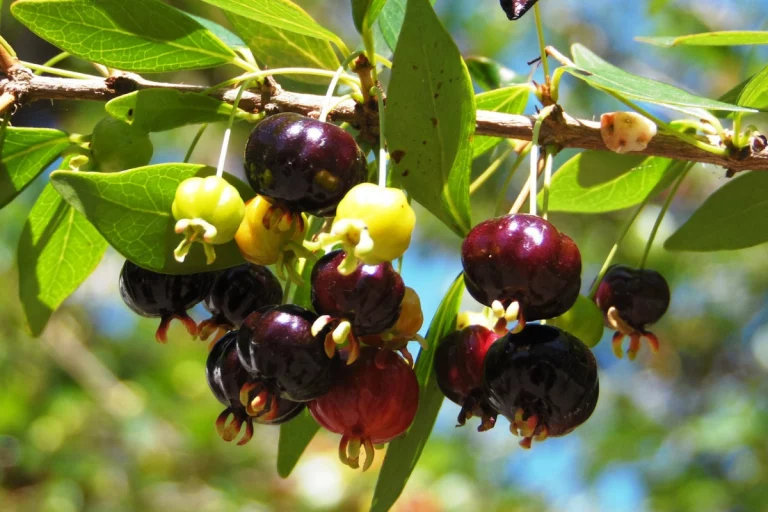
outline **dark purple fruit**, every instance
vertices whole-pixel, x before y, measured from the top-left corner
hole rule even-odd
[[[245,172],[249,183],[258,194],[269,198],[272,203],[293,212],[306,212],[319,216],[333,216],[337,204],[351,188],[365,180],[367,176],[367,166],[365,156],[351,135],[335,125],[313,119],[294,113],[281,113],[267,118],[256,126],[250,134],[245,151]]]
[[[266,267],[247,263],[224,270],[218,274],[210,292],[204,303],[207,310],[212,313],[212,317],[200,324],[200,338],[205,339],[214,331],[218,329],[238,329],[249,314],[265,306],[281,304],[282,300],[282,289],[279,281]]]
[[[313,324],[318,318],[316,314],[295,305],[281,305],[262,309],[249,315],[244,322],[238,335],[237,350],[240,361],[251,376],[263,382],[267,388],[276,390],[282,398],[300,402],[312,400],[327,392],[332,383],[334,371],[338,363],[338,357],[330,358],[325,354],[324,343],[328,328],[324,328],[317,336],[313,336],[311,330]]]
[[[438,385],[446,397],[462,407],[458,417],[458,425],[465,425],[466,419],[476,416],[482,417],[478,431],[484,431],[494,427],[497,413],[489,404],[482,389],[483,375],[483,367],[487,351],[500,336],[481,325],[471,325],[444,338],[436,350],[434,361],[434,367]]]
[[[561,315],[570,309],[576,301],[580,289],[581,259],[580,252],[572,239],[558,231],[551,223],[537,216],[522,214],[511,215],[489,219],[475,226],[466,237],[462,245],[462,261],[467,289],[476,300],[489,307],[498,300],[505,309],[516,301],[520,308],[518,319],[522,328],[525,321],[551,318]]]
[[[216,421],[217,432],[225,441],[229,442],[235,439],[245,423],[246,430],[238,445],[245,445],[253,437],[253,423],[266,424],[279,424],[289,421],[303,410],[304,404],[280,398],[272,398],[277,401],[277,406],[261,409],[252,416],[248,414],[249,407],[242,404],[240,399],[241,391],[246,385],[250,390],[261,384],[253,380],[242,366],[237,355],[237,331],[229,331],[214,346],[208,357],[206,368],[207,381],[216,398],[227,407],[219,416]],[[258,398],[265,401],[269,398],[257,393]],[[232,421],[226,424],[231,415]]]
[[[172,319],[178,319],[184,324],[190,334],[194,336],[198,333],[197,324],[187,315],[187,310],[195,306],[207,296],[215,278],[215,274],[210,272],[185,275],[165,275],[141,268],[127,260],[121,271],[119,283],[121,297],[129,308],[139,315],[147,317],[161,317],[161,322],[156,333],[157,342],[165,343],[167,339],[167,330]]]
[[[599,393],[599,386],[596,361],[591,351],[577,338],[555,327],[529,323],[521,332],[508,334],[498,340],[488,351],[485,362],[483,384],[485,393],[492,407],[509,419],[512,432],[523,437],[521,446],[528,448],[534,438],[538,440],[567,434],[587,420],[595,409]]]
[[[500,4],[507,16],[509,20],[516,20],[522,17],[530,9],[531,9],[538,0],[500,0]]]
[[[621,358],[621,343],[624,336],[629,336],[631,340],[628,352],[630,359],[634,359],[639,349],[640,339],[645,337],[654,353],[658,352],[659,344],[657,337],[646,329],[648,325],[656,323],[666,312],[670,303],[670,289],[664,277],[653,269],[637,269],[624,265],[613,265],[606,272],[598,287],[595,297],[595,302],[604,314],[606,325],[616,330],[613,340],[614,352]]]

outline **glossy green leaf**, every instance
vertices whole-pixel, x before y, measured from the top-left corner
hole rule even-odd
[[[294,33],[333,42],[340,48],[345,48],[344,44],[338,36],[320,25],[300,7],[289,0],[202,0],[224,10],[249,19],[281,30],[285,32]],[[243,39],[246,39],[240,31],[236,29]]]
[[[749,172],[730,181],[711,195],[707,199],[694,213],[688,221],[666,240],[664,248],[674,251],[694,251],[701,252],[743,249],[768,242],[768,196],[765,192],[768,188],[768,172]]]
[[[433,361],[436,350],[442,339],[456,329],[456,320],[465,287],[463,274],[460,274],[444,297],[433,318],[428,331],[427,338],[429,348],[419,354],[415,368],[420,386],[419,405],[415,419],[406,434],[390,442],[379,476],[372,501],[371,512],[385,512],[393,505],[401,494],[418,461],[433,428],[444,397],[438,386],[433,370]]]
[[[128,259],[145,268],[168,274],[187,274],[230,267],[242,263],[243,259],[234,241],[216,247],[216,262],[212,265],[206,265],[202,247],[193,247],[184,263],[177,262],[172,255],[181,238],[174,231],[175,221],[170,211],[177,187],[183,180],[195,176],[207,176],[215,173],[214,169],[202,165],[173,163],[148,166],[122,172],[105,174],[100,173],[57,171],[51,174],[51,182],[65,200],[86,217],[117,251]],[[236,186],[245,200],[253,196],[252,190],[236,178],[225,175],[228,181]]]
[[[583,80],[593,87],[616,94],[625,98],[682,109],[698,108],[708,110],[733,111],[750,111],[750,109],[705,98],[698,96],[668,84],[629,73],[605,61],[585,47],[576,43],[572,48],[573,59],[576,65],[563,68],[574,76]]]
[[[306,448],[314,437],[320,428],[319,424],[314,420],[306,408],[300,415],[288,422],[280,426],[280,431],[278,445],[277,472],[283,478],[287,478],[292,472]]]
[[[67,134],[59,130],[40,128],[25,128],[7,127],[4,140],[2,144],[0,167],[0,207],[7,205],[58,157],[70,144]]]
[[[705,46],[726,46],[749,45],[763,45],[768,44],[768,32],[752,31],[721,31],[717,32],[713,32],[694,34],[674,37],[636,37],[635,40],[663,47],[670,47],[682,45]]]
[[[407,0],[387,0],[378,18],[380,28],[384,39],[389,47],[393,52],[396,48],[397,44],[405,16]],[[430,0],[433,5],[436,0]]]
[[[306,67],[333,70],[339,68],[340,62],[331,45],[327,40],[291,32],[281,28],[258,22],[235,14],[227,13],[229,19],[235,29],[251,50],[255,58],[268,68],[293,67]],[[290,79],[311,83],[318,83],[327,84],[329,79],[300,75],[290,75]]]
[[[154,132],[168,130],[190,124],[221,122],[227,122],[233,107],[229,104],[208,96],[196,93],[186,93],[168,89],[145,89],[117,97],[106,104],[106,111],[113,117],[124,121],[147,132]]]
[[[178,70],[207,68],[231,62],[236,57],[232,50],[198,22],[174,8],[158,0],[19,0],[10,7],[14,16],[39,36],[75,56],[121,70],[140,72],[161,72]]]
[[[754,75],[746,82],[738,93],[734,101],[739,105],[748,107],[760,110],[764,110],[768,109],[768,65]]]
[[[475,127],[474,95],[470,77],[457,47],[449,34],[442,26],[428,0],[409,0],[405,20],[395,54],[386,107],[386,138],[393,161],[391,172],[393,182],[404,187],[412,197],[460,236],[464,236],[470,229],[469,178],[472,156],[471,140]]]
[[[387,1],[388,0],[351,0],[354,23],[358,31],[362,33],[365,30],[369,30],[379,15]]]
[[[511,85],[522,80],[520,76],[510,69],[491,59],[484,57],[476,57],[472,56],[465,59],[469,71],[472,78],[479,87],[486,90],[492,90]]]
[[[64,200],[49,183],[36,201],[24,225],[19,243],[17,256],[19,273],[19,297],[28,328],[34,336],[40,335],[52,314],[68,296],[72,294],[95,269],[101,260],[107,247],[107,243],[94,227],[78,212]]]
[[[480,94],[475,97],[476,108],[479,110],[484,110],[514,114],[521,114],[527,105],[529,94],[531,90],[530,86],[526,84],[503,88]],[[484,153],[494,147],[503,140],[502,138],[482,136],[477,136],[473,138],[472,146],[473,158],[476,158]]]
[[[242,39],[225,27],[215,22],[202,17],[186,13],[185,13],[206,28],[228,46],[234,49],[243,48],[247,46]]]
[[[585,151],[565,162],[553,176],[549,200],[549,211],[555,211],[577,213],[601,213],[623,209],[639,204],[654,190],[661,191],[674,180],[680,170],[672,167],[672,160],[656,157],[644,157],[640,155],[620,155],[616,153]],[[538,203],[542,205],[543,191],[538,195]]]

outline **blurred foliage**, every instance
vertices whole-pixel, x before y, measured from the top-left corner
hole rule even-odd
[[[470,426],[455,430],[456,406],[445,404],[430,442],[396,510],[403,511],[481,510],[514,511],[543,510],[768,511],[768,273],[764,271],[768,245],[726,254],[665,253],[660,244],[725,180],[723,170],[700,165],[691,172],[663,225],[649,264],[666,275],[673,290],[673,305],[657,328],[663,351],[653,358],[644,346],[636,363],[614,360],[606,339],[594,349],[601,365],[601,397],[595,415],[574,434],[538,444],[530,452],[522,452],[502,421],[493,431],[480,435]],[[154,321],[133,317],[117,295],[117,276],[122,262],[114,251],[54,318],[41,339],[33,339],[22,330],[14,255],[23,222],[43,184],[40,180],[0,213],[0,276],[5,284],[0,299],[0,506],[3,512],[133,511],[255,511],[366,510],[383,456],[368,474],[359,474],[337,463],[335,437],[318,435],[291,477],[281,481],[274,466],[278,429],[258,426],[255,439],[244,448],[223,443],[212,425],[221,408],[207,388],[204,376],[205,348],[174,325],[167,347],[153,342]],[[541,0],[548,42],[564,50],[577,41],[628,71],[673,83],[703,95],[716,98],[766,64],[766,47],[685,47],[662,49],[634,42],[632,38],[732,29],[764,29],[768,24],[764,0],[653,0],[620,4],[611,1]],[[487,56],[525,77],[531,70],[525,63],[538,55],[532,16],[509,24],[495,1],[438,0],[437,11],[465,55]],[[460,267],[457,237],[420,209],[417,241],[405,259],[403,277],[421,294],[428,320]],[[553,214],[552,220],[579,243],[585,264],[584,287],[586,291],[629,211],[596,216]],[[13,119],[16,126],[47,126],[86,134],[104,113],[101,103],[42,102],[24,107]],[[618,107],[615,101],[578,81],[565,78],[560,100],[570,114],[589,118]],[[350,42],[357,41],[348,0],[305,0],[298,2],[323,24]],[[41,63],[58,52],[29,33],[9,16],[5,2],[1,31],[24,60]],[[665,194],[641,215],[619,252],[618,261],[636,264]],[[156,162],[181,160],[196,130],[192,127],[153,135]],[[473,199],[475,220],[491,215],[509,162]],[[192,159],[197,163],[215,164],[222,127],[210,129]],[[231,69],[157,76],[181,82],[214,84],[230,77]],[[201,2],[174,0],[169,3],[226,24],[223,14]],[[475,161],[477,174],[498,156],[498,149]],[[505,206],[514,200],[523,177],[514,178]],[[232,150],[228,167],[240,173],[240,153]],[[235,148],[243,143],[247,127],[240,127],[232,136]],[[68,68],[90,71],[86,63],[69,59]],[[767,128],[765,116],[752,116],[748,122]],[[561,164],[574,153],[567,150],[556,159]],[[469,298],[464,306],[478,308]]]

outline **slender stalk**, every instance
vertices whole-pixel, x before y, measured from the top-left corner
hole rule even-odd
[[[470,184],[469,189],[470,195],[474,194],[481,186],[485,184],[490,177],[494,175],[496,171],[500,168],[503,162],[507,159],[514,149],[513,147],[509,147],[496,159],[489,165],[487,169]]]
[[[547,146],[545,158],[544,177],[544,182],[542,192],[543,192],[542,211],[542,217],[546,220],[548,217],[548,212],[550,189],[551,185],[554,150],[553,146]]]
[[[386,113],[384,109],[384,103],[383,99],[384,93],[380,84],[378,84],[379,92],[377,96],[379,115],[379,164],[378,183],[380,187],[387,187],[387,158],[385,134],[386,120]]]
[[[41,73],[47,73],[64,77],[70,78],[90,80],[97,79],[101,79],[102,77],[66,70],[58,68],[21,61],[21,64],[34,71],[38,71]]]
[[[740,149],[742,148],[741,129],[742,114],[737,112],[734,117],[733,124],[733,130],[732,141],[736,148]]]
[[[227,151],[236,112],[241,98],[244,91],[247,87],[250,81],[251,80],[245,80],[242,84],[237,93],[224,135],[222,146],[217,168],[217,176],[222,178],[223,174]]]
[[[530,158],[530,173],[528,185],[529,193],[529,213],[532,215],[537,215],[537,192],[539,164],[540,150],[539,146],[533,143]]]
[[[689,170],[693,167],[694,163],[688,163],[683,169],[678,177],[673,184],[661,209],[650,234],[641,260],[639,266],[640,270],[644,268],[654,242],[656,236],[662,222],[680,186],[687,175]]]
[[[534,4],[534,14],[540,51],[541,61],[546,82],[548,83],[550,79],[546,48],[547,46],[545,42],[543,27],[539,6],[538,4]]]
[[[208,123],[203,123],[198,130],[189,147],[183,161],[185,163],[189,162],[194,151],[199,141],[204,133],[208,127]]]
[[[310,68],[294,67],[288,67],[286,68],[280,68],[256,71],[239,76],[225,81],[204,90],[202,94],[208,94],[219,89],[225,88],[240,82],[247,80],[257,80],[266,76],[287,75],[320,76],[319,77],[333,78],[337,73],[333,71]],[[359,94],[361,94],[359,82],[354,77],[342,74],[339,78],[340,81],[350,86]]]
[[[729,153],[726,148],[720,148],[696,139],[684,133],[674,129],[665,122],[652,114],[635,103],[620,95],[612,91],[604,90],[609,94],[656,124],[659,129],[695,147],[719,156],[725,156]]]
[[[338,83],[345,69],[349,64],[351,62],[359,56],[362,52],[358,51],[349,55],[340,65],[333,77],[327,91],[322,111],[319,117],[319,121],[325,121],[330,111],[330,106]]]
[[[57,64],[71,56],[68,52],[61,52],[45,62],[42,66],[47,67],[53,67]],[[40,75],[45,72],[41,70],[37,70],[33,73],[36,75]]]
[[[497,199],[496,207],[494,211],[497,216],[501,214],[502,209],[501,207],[503,200],[506,196],[510,183],[516,172],[519,169],[523,162],[530,152],[532,146],[529,142],[520,152],[508,173],[506,177],[500,193]]]

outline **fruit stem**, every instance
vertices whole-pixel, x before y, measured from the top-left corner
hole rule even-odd
[[[659,228],[677,192],[681,184],[687,175],[689,170],[693,167],[694,163],[689,162],[683,169],[678,177],[673,184],[655,222],[646,245],[642,258],[639,265],[640,270],[644,268]]]
[[[530,174],[528,183],[529,193],[529,213],[532,215],[537,215],[537,192],[540,149],[538,145],[534,144],[532,146],[530,158]]]
[[[209,125],[207,123],[203,123],[198,130],[189,147],[183,161],[184,163],[188,163],[199,141]]]
[[[509,147],[495,160],[489,165],[487,169],[470,184],[469,191],[470,195],[474,194],[490,177],[494,175],[497,170],[501,167],[502,163],[507,159],[514,149],[514,147]]]
[[[380,83],[376,82],[379,93],[377,97],[379,120],[379,168],[378,183],[380,187],[387,187],[387,157],[385,136],[386,118],[384,107],[384,92]]]
[[[603,265],[593,283],[589,292],[588,298],[593,301],[601,280],[611,265],[617,252],[619,245],[628,232],[634,222],[644,208],[650,201],[653,196],[653,192],[651,190],[642,202],[635,210],[624,226],[619,236],[610,251]]]
[[[48,67],[52,67],[71,56],[68,52],[62,52],[47,60],[42,66]],[[33,73],[36,75],[40,75],[45,71],[37,70]]]
[[[40,65],[24,61],[20,61],[21,64],[30,69],[42,73],[47,73],[68,78],[91,80],[98,80],[102,77],[57,68],[44,65]]]
[[[220,179],[223,176],[225,161],[233,124],[240,100],[244,91],[250,82],[250,78],[243,81],[243,82],[238,91],[234,102],[232,108],[226,129],[224,134],[221,151],[217,167],[217,175]]]
[[[527,143],[519,153],[515,161],[512,165],[508,173],[498,197],[495,209],[495,215],[499,215],[502,210],[501,206],[505,197],[512,179],[524,160],[530,152],[532,145]],[[509,144],[513,144],[510,140]]]
[[[542,18],[538,4],[534,4],[534,15],[536,26],[539,45],[542,65],[546,83],[548,84],[550,80],[549,67],[547,60],[546,46],[543,29]]]
[[[543,197],[542,202],[542,217],[547,221],[548,213],[549,199],[552,175],[553,159],[555,148],[551,145],[546,147],[544,175],[544,182],[542,192]]]
[[[319,121],[325,122],[329,113],[331,110],[331,102],[339,81],[344,71],[349,64],[360,55],[364,52],[360,51],[356,51],[348,56],[340,65],[333,77],[327,91],[323,107],[319,117]]]

